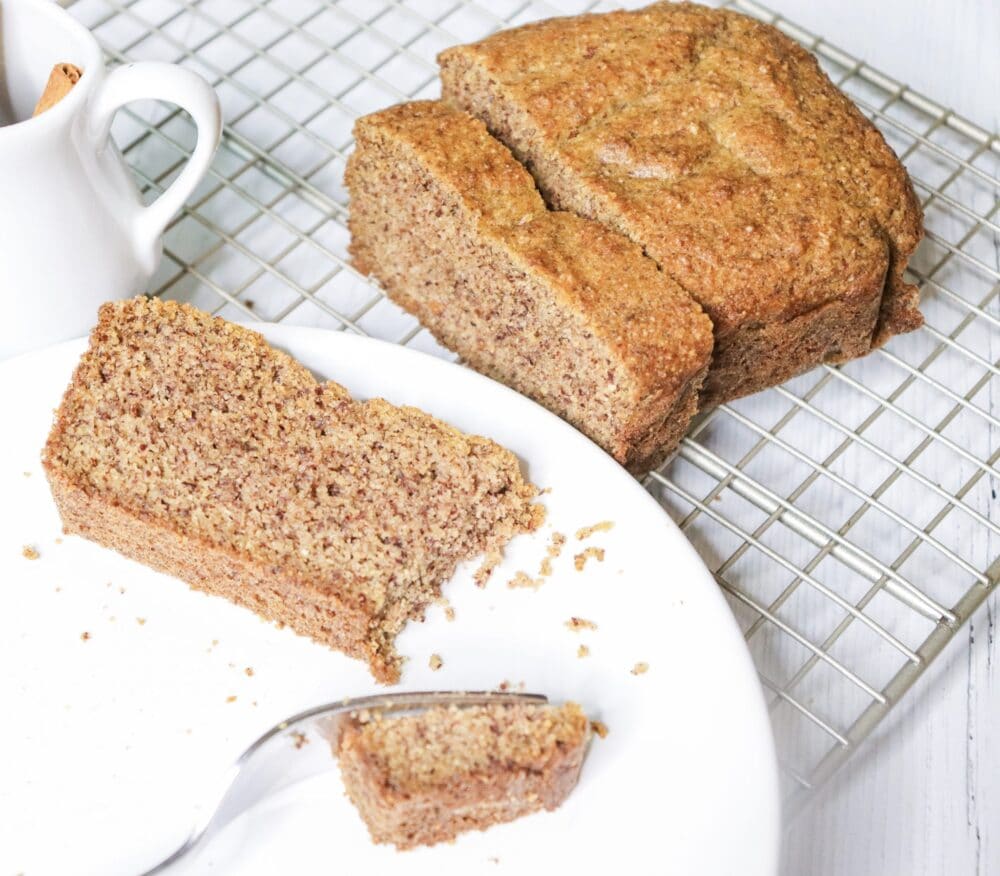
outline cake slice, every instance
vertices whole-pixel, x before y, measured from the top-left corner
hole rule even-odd
[[[59,409],[43,453],[43,464],[65,528],[258,613],[351,656],[367,660],[378,681],[396,682],[401,664],[392,641],[408,619],[418,618],[460,561],[499,550],[511,537],[538,527],[543,513],[513,454],[486,438],[469,436],[415,408],[392,406],[383,400],[353,401],[341,385],[318,382],[304,366],[269,346],[259,334],[179,303],[140,298],[105,305]]]
[[[698,392],[712,354],[711,324],[699,306],[629,240],[595,222],[546,208],[529,174],[477,119],[437,102],[425,101],[396,106],[360,119],[355,126],[356,145],[344,176],[350,192],[351,252],[356,268],[377,278],[392,299],[414,314],[444,344],[474,368],[524,393],[572,423],[629,468],[640,471],[650,468],[677,444],[696,409]]]
[[[922,213],[906,172],[879,132],[827,78],[812,55],[775,28],[735,12],[666,1],[643,9],[552,19],[497,33],[477,42],[440,53],[443,100],[476,116],[526,164],[549,204],[601,222],[632,239],[703,306],[715,326],[715,357],[703,390],[703,407],[770,387],[823,362],[840,362],[866,353],[893,335],[922,325],[916,288],[902,281],[903,271],[922,234]]]
[[[509,821],[542,809],[553,810],[560,806],[577,783],[589,737],[589,722],[579,706],[572,703],[560,706],[526,704],[436,707],[423,713],[394,717],[375,712],[358,714],[345,723],[335,747],[345,788],[376,843],[391,843],[402,849],[450,840],[462,832]]]

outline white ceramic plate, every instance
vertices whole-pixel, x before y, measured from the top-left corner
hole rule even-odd
[[[558,700],[574,699],[611,731],[593,743],[578,787],[561,809],[461,837],[455,843],[404,853],[373,845],[342,790],[336,768],[274,797],[231,825],[199,858],[193,873],[256,874],[398,873],[435,874],[574,872],[772,875],[776,869],[779,824],[775,759],[762,696],[744,641],[712,578],[675,525],[640,485],[588,440],[534,403],[466,369],[395,345],[319,330],[271,326],[263,334],[321,375],[342,382],[358,397],[384,396],[393,402],[417,405],[464,429],[492,437],[518,453],[534,483],[544,487],[548,518],[540,532],[517,539],[485,589],[476,588],[466,567],[444,588],[457,617],[450,623],[439,605],[400,636],[404,689],[488,689],[507,681]],[[0,759],[0,873],[129,875],[154,863],[182,840],[202,793],[255,737],[288,715],[320,703],[378,691],[365,666],[77,537],[64,537],[38,459],[53,413],[84,345],[81,340],[0,364],[0,406],[7,422],[0,435],[0,574],[4,603],[0,616]],[[536,574],[553,530],[570,537],[550,576],[539,590],[507,588],[516,570]],[[577,572],[573,556],[590,544],[606,551]],[[615,527],[580,543],[576,530],[608,519]],[[564,624],[572,616],[593,620],[598,630],[572,633]],[[328,757],[318,739],[301,756]],[[441,654],[443,669],[429,670],[430,654]],[[39,550],[38,560],[21,556],[26,544]],[[646,674],[630,673],[637,662],[649,663]]]

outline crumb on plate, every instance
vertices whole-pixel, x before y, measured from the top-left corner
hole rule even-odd
[[[584,540],[598,532],[603,532],[610,531],[614,526],[614,522],[610,521],[603,521],[596,524],[578,529],[575,536],[579,540]]]
[[[484,588],[492,573],[502,560],[502,554],[498,551],[492,551],[486,555],[481,565],[474,574],[473,578],[477,587]]]
[[[539,579],[532,578],[523,571],[518,571],[512,579],[508,583],[508,588],[514,589],[519,588],[525,588],[538,589],[543,582]]]
[[[591,546],[587,548],[579,554],[575,555],[574,560],[574,565],[577,571],[582,571],[584,568],[588,559],[593,558],[599,562],[603,562],[605,555],[605,549]]]

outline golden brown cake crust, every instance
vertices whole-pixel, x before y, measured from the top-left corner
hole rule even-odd
[[[588,719],[578,705],[498,705],[437,707],[414,715],[396,716],[365,713],[345,721],[335,747],[347,794],[358,809],[375,842],[392,843],[402,849],[450,840],[463,831],[485,828],[542,809],[554,810],[563,802],[577,782],[590,734]]]
[[[395,681],[400,673],[393,637],[408,619],[419,616],[460,561],[500,549],[514,535],[537,527],[543,510],[530,502],[538,491],[523,480],[516,457],[487,439],[468,436],[416,409],[395,407],[379,399],[357,403],[336,383],[319,383],[306,368],[268,345],[259,334],[177,303],[139,298],[103,306],[91,340],[61,404],[43,454],[43,463],[65,527],[210,592],[217,593],[330,646],[367,660],[379,681]]]
[[[902,270],[922,235],[922,215],[907,174],[878,131],[824,75],[814,57],[776,29],[739,14],[688,4],[658,3],[642,10],[553,19],[495,34],[478,43],[449,49],[440,55],[444,99],[478,116],[527,166],[552,205],[598,219],[633,239],[704,306],[716,327],[716,361],[731,374],[741,366],[751,369],[736,385],[709,375],[706,395],[711,403],[767,386],[754,376],[768,348],[779,347],[781,379],[816,364],[861,355],[893,334],[920,326],[916,290],[902,282]],[[812,336],[808,315],[830,306],[843,308],[845,323],[835,337]],[[769,326],[780,336],[756,351],[754,333]]]
[[[414,313],[445,343],[478,369],[534,397],[581,428],[625,464],[637,469],[671,448],[687,428],[711,354],[712,326],[700,307],[629,240],[597,223],[569,213],[547,210],[529,174],[478,120],[434,101],[422,101],[396,106],[360,119],[355,126],[356,148],[344,177],[351,192],[351,252],[358,269],[376,275],[392,298]],[[599,345],[608,367],[581,361],[543,381],[539,374],[571,327],[584,340]],[[616,384],[612,425],[565,399],[567,395],[586,395],[594,403],[610,382]],[[526,332],[547,333],[533,349],[525,345]],[[528,286],[522,305],[512,306],[519,286]],[[507,311],[531,310],[522,325]],[[460,297],[473,286],[467,303]]]

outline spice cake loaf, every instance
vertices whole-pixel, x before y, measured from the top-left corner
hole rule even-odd
[[[415,408],[393,406],[383,400],[354,401],[339,384],[318,382],[304,366],[269,346],[259,334],[178,303],[140,298],[104,305],[86,351],[63,398],[42,459],[65,528],[250,609],[346,654],[367,660],[375,677],[384,683],[398,680],[400,662],[392,640],[408,619],[419,617],[460,561],[500,549],[511,537],[539,526],[542,508],[531,501],[538,491],[523,479],[515,456],[486,438],[469,436]]]
[[[704,307],[715,325],[715,359],[704,386],[702,404],[707,406],[766,388],[823,362],[839,362],[865,354],[891,336],[921,326],[917,290],[903,281],[903,269],[922,236],[922,213],[905,170],[879,132],[828,79],[813,56],[775,28],[734,12],[666,1],[635,11],[556,18],[497,33],[476,43],[447,49],[439,55],[444,100],[477,116],[528,167],[550,205],[603,222],[632,239]]]
[[[360,119],[355,126],[356,145],[344,176],[350,192],[351,255],[357,268],[376,277],[392,299],[416,315],[444,345],[459,353],[472,367],[511,386],[559,414],[632,469],[649,468],[679,441],[695,411],[698,393],[711,356],[711,324],[698,305],[621,234],[570,213],[548,211],[528,173],[477,119],[437,102],[423,101],[396,106]]]
[[[553,810],[560,806],[577,783],[590,733],[588,720],[577,704],[559,706],[527,704],[507,705],[434,707],[425,712],[401,716],[363,713],[346,721],[334,746],[346,791],[377,843],[393,843],[401,850],[451,840],[461,832],[489,827],[542,809]]]

